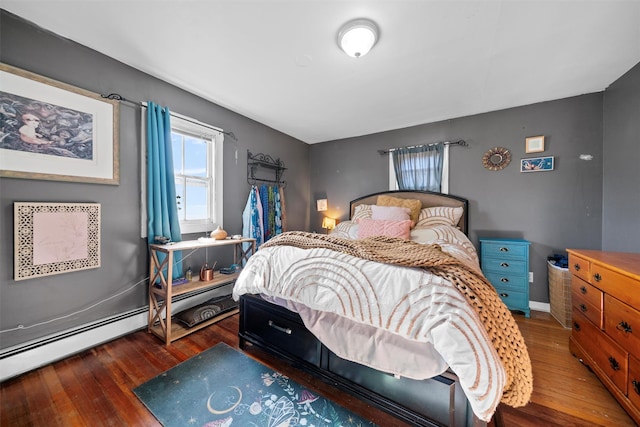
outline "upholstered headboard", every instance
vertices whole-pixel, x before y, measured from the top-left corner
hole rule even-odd
[[[420,200],[422,204],[422,208],[442,206],[447,207],[462,207],[464,212],[458,223],[460,230],[468,235],[468,200],[460,197],[446,194],[424,191],[386,191],[368,195],[355,199],[350,202],[350,218],[353,216],[355,207],[362,204],[366,204],[375,205],[379,195],[387,195],[398,198],[409,199],[416,199]]]

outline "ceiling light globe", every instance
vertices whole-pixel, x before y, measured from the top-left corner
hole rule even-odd
[[[358,19],[349,22],[342,27],[338,35],[338,44],[345,53],[351,57],[358,58],[367,54],[375,44],[378,38],[378,29],[375,23],[366,19]]]

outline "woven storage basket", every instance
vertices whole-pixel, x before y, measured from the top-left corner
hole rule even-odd
[[[548,261],[548,275],[550,302],[550,310],[553,317],[565,328],[571,328],[571,275],[568,268],[562,268],[554,265]]]

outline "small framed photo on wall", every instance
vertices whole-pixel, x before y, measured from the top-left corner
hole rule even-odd
[[[526,138],[525,147],[525,153],[531,153],[542,152],[545,150],[544,146],[544,142],[545,136],[535,136]]]

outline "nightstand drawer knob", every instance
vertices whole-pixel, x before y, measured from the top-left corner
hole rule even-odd
[[[509,279],[504,277],[499,280],[504,283],[510,282],[509,281]]]
[[[584,314],[587,310],[587,306],[584,304],[580,304],[579,307],[580,309]]]
[[[577,262],[575,265],[574,263],[574,268],[576,271],[580,271],[581,268],[579,264]]]
[[[584,286],[582,286],[581,285],[580,290],[582,294],[586,294],[587,292],[587,288]]]
[[[575,322],[574,321],[573,326],[576,331],[580,331],[581,329],[581,327],[579,323]]]
[[[505,268],[509,267],[509,264],[505,262],[502,262],[500,265]]]
[[[502,297],[506,297],[505,298],[509,296],[509,294],[507,293],[500,293],[501,298]]]
[[[597,273],[593,275],[594,280],[597,282],[601,281],[602,280],[602,276],[598,273]]]
[[[499,251],[500,250],[502,252],[507,252],[510,250],[506,247],[500,247]]]
[[[640,395],[640,381],[638,381],[634,379],[633,381],[632,379],[632,384],[635,392],[639,395]]]
[[[619,364],[616,359],[612,356],[609,356],[608,360],[611,367],[614,371],[620,370],[620,368]]]
[[[622,331],[626,333],[632,333],[632,328],[627,322],[623,321],[621,321],[616,327],[617,329]]]
[[[286,334],[291,335],[292,333],[292,329],[283,327],[276,324],[271,320],[269,320],[268,325],[269,323],[269,326],[277,330]]]

